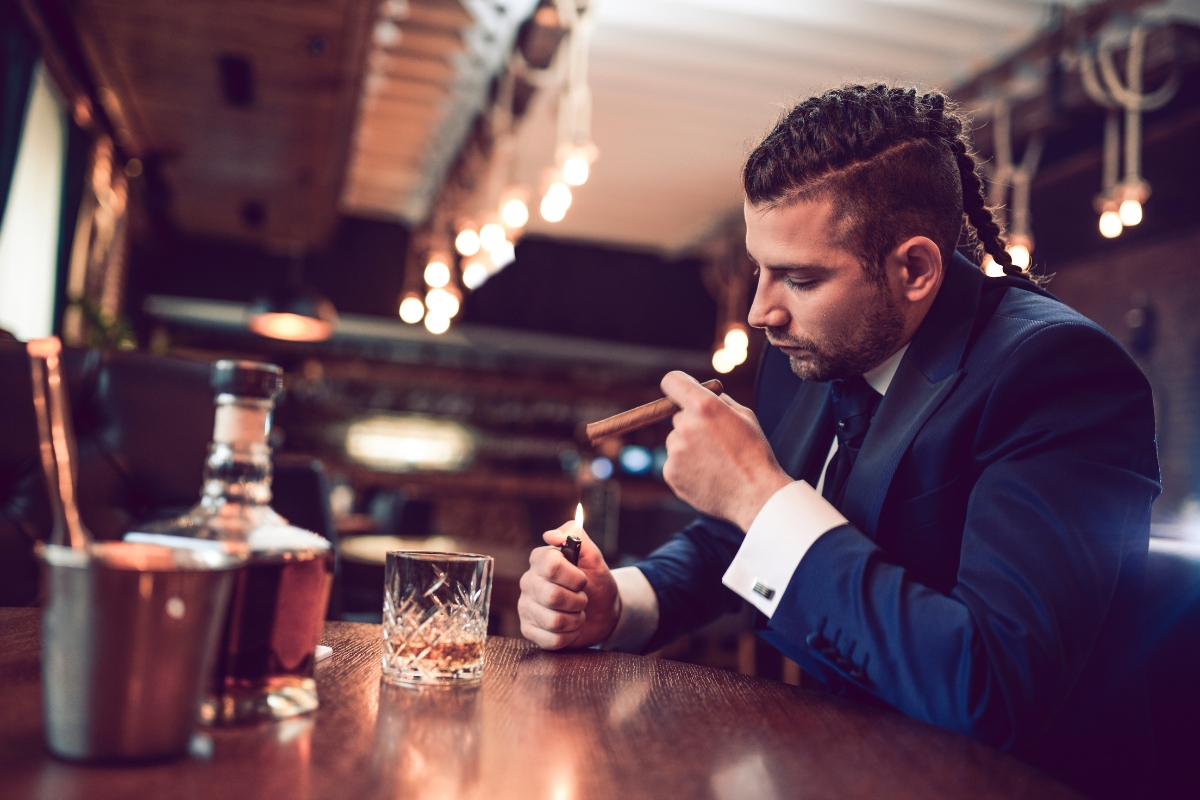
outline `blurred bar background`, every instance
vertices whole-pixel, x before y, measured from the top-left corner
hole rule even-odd
[[[18,340],[55,333],[64,337],[82,454],[81,492],[87,526],[106,539],[194,501],[212,416],[204,364],[222,356],[272,361],[287,372],[275,426],[277,508],[298,523],[338,541],[340,562],[333,617],[379,620],[383,553],[398,546],[484,551],[497,557],[494,632],[517,636],[516,582],[541,534],[585,506],[586,526],[614,565],[651,552],[694,516],[661,481],[667,422],[591,448],[583,424],[659,397],[658,381],[669,369],[721,380],[736,399],[749,405],[763,336],[744,325],[754,283],[743,245],[739,168],[746,152],[790,104],[830,84],[886,79],[945,90],[974,114],[976,147],[991,169],[994,203],[1006,206],[1012,239],[1060,298],[1108,328],[1148,373],[1156,394],[1164,491],[1155,509],[1156,535],[1200,541],[1200,198],[1200,10],[1194,2],[995,0],[850,0],[795,3],[724,0],[331,0],[325,3],[272,0],[6,0],[3,6],[4,127],[0,134],[0,326]],[[18,346],[1,350],[0,493],[0,604],[34,603],[31,544],[47,530],[24,412],[28,372]],[[795,681],[796,669],[750,636],[745,614],[673,646],[669,656]]]

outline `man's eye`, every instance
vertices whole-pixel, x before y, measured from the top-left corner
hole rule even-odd
[[[817,285],[817,281],[809,280],[799,280],[788,277],[784,277],[783,282],[788,288],[803,291],[811,289]]]

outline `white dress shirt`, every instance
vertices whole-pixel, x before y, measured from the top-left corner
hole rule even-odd
[[[802,480],[785,485],[766,502],[753,521],[736,555],[722,579],[723,584],[745,599],[768,617],[772,616],[795,570],[810,547],[824,533],[847,523],[845,517],[821,496],[826,471],[839,443],[834,436],[816,490]],[[603,649],[640,651],[657,629],[659,610],[656,592],[637,566],[612,570],[622,603],[621,615],[613,632],[602,645]],[[884,362],[863,375],[868,384],[885,396],[908,344]]]

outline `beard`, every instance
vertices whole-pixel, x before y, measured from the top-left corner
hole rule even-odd
[[[876,301],[864,310],[859,324],[849,328],[842,334],[819,343],[815,340],[789,335],[786,328],[767,328],[768,338],[772,345],[805,350],[803,355],[789,355],[790,366],[795,375],[806,381],[821,382],[861,375],[880,364],[896,351],[903,336],[905,318],[894,298],[882,291],[876,297]]]

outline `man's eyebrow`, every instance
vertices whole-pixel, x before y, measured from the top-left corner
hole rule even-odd
[[[771,271],[792,271],[827,272],[834,269],[828,265],[812,263],[790,263],[762,265],[754,256],[747,251],[746,256],[757,268],[764,269]]]
[[[789,271],[820,272],[822,273],[831,271],[833,269],[827,265],[808,263],[794,263],[772,264],[762,265],[755,261],[755,265],[761,269],[765,269],[773,272],[780,271]]]

